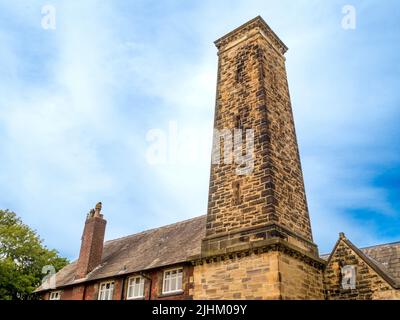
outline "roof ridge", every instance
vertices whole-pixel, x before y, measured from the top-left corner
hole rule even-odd
[[[105,245],[109,243],[111,243],[115,241],[119,241],[123,239],[128,238],[139,235],[144,234],[171,227],[175,225],[177,225],[189,222],[190,221],[196,220],[201,218],[205,218],[207,216],[204,214],[199,216],[198,216],[187,219],[158,227],[153,228],[145,230],[135,233],[125,236],[109,240],[108,240],[103,244]]]
[[[360,250],[368,249],[373,248],[381,247],[382,246],[392,245],[399,244],[400,246],[400,241],[394,241],[396,242],[383,243],[375,245],[368,246],[364,247],[361,247]]]

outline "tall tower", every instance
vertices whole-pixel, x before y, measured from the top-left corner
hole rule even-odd
[[[323,262],[319,259],[317,247],[313,241],[290,99],[284,57],[287,48],[261,17],[257,17],[215,41],[219,58],[214,128],[217,132],[214,136],[213,160],[220,159],[211,165],[206,234],[202,244],[201,256],[196,259],[194,298],[229,298],[297,299],[323,298],[322,285],[322,272]],[[246,162],[224,161],[223,156],[231,145],[224,140],[233,138],[237,134],[247,141],[238,149],[234,149],[233,156],[245,152],[248,139],[252,139],[253,149]],[[250,168],[244,173],[239,169],[244,166]],[[233,135],[219,133],[231,130]],[[215,158],[215,152],[222,155]],[[253,133],[246,136],[245,132]]]

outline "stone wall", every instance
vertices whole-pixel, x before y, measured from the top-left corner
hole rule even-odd
[[[269,300],[292,299],[324,299],[322,270],[307,264],[303,261],[292,257],[282,252],[277,251],[265,252],[267,253],[251,254],[246,256],[229,258],[224,260],[206,262],[196,265],[194,269],[194,287],[191,293],[194,299],[258,299]]]
[[[327,299],[338,300],[354,300],[377,299],[400,299],[400,290],[394,288],[377,272],[354,250],[343,240],[341,239],[337,245],[329,262],[325,270],[324,279]],[[352,290],[350,289],[343,289],[341,285],[341,267],[344,265],[354,265],[356,269],[356,288]]]
[[[308,264],[301,260],[295,258],[283,253],[279,253],[279,269],[281,277],[281,295],[284,300],[290,299],[291,300],[324,300],[323,279],[323,270],[314,266]]]
[[[200,299],[280,299],[280,286],[278,268],[278,254],[276,251],[257,255],[253,254],[249,256],[245,257],[229,259],[222,261],[207,263],[195,266],[193,278],[194,282],[194,288],[190,291],[195,300]]]
[[[169,294],[166,295],[162,293],[163,280],[164,268],[160,268],[142,272],[146,275],[145,282],[145,295],[143,300],[189,300],[193,298],[189,293],[190,289],[193,288],[193,266],[188,263],[175,266],[176,267],[183,267],[183,276],[182,283],[183,291],[179,293]],[[79,284],[60,289],[56,289],[61,291],[61,300],[97,300],[98,298],[100,284],[103,282],[114,281],[113,300],[125,300],[126,298],[128,285],[128,279],[139,274],[129,274],[129,275],[116,277],[83,284]],[[45,300],[49,300],[49,292],[45,292],[41,294],[41,298]],[[167,269],[175,268],[172,265],[165,268]]]

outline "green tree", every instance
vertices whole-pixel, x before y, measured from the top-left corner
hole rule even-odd
[[[43,277],[42,268],[47,265],[52,265],[57,271],[69,263],[67,259],[60,257],[57,251],[46,248],[43,244],[43,240],[38,236],[36,232],[23,223],[22,221],[15,213],[8,210],[0,210],[0,299],[5,300],[16,299],[20,300],[35,299],[33,291],[39,286]]]

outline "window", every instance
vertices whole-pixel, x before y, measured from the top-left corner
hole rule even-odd
[[[180,269],[178,269],[168,270],[164,272],[163,291],[163,293],[168,293],[181,292],[182,290],[182,277],[183,271],[181,267]]]
[[[110,282],[105,282],[100,284],[100,288],[98,298],[98,300],[112,300],[114,287],[114,282],[112,281]]]
[[[127,299],[143,298],[144,296],[144,278],[139,276],[135,277],[129,278],[128,283]]]
[[[60,300],[61,295],[61,291],[54,291],[50,293],[50,297],[49,300]]]

